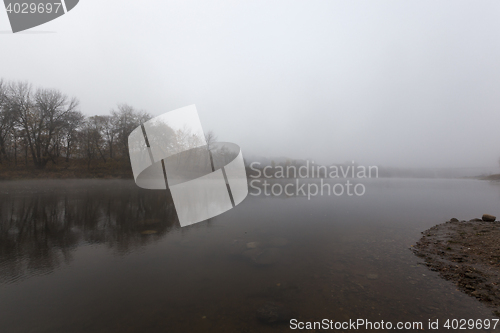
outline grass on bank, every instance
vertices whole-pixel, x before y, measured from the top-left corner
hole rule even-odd
[[[54,179],[87,178],[120,179],[132,179],[133,175],[129,161],[119,160],[114,160],[110,159],[105,162],[101,160],[91,161],[90,166],[86,160],[77,160],[73,159],[67,162],[62,158],[55,163],[51,161],[42,169],[35,168],[32,163],[19,162],[17,165],[11,161],[0,164],[0,180],[35,179]]]

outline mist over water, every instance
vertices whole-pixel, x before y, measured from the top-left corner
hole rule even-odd
[[[208,221],[181,229],[165,191],[148,191],[137,188],[132,181],[87,180],[21,181],[0,183],[0,326],[8,332],[24,332],[36,329],[49,332],[123,331],[142,332],[146,326],[149,332],[175,331],[232,332],[243,329],[258,332],[270,332],[284,326],[264,325],[258,318],[266,304],[275,304],[306,320],[364,318],[374,321],[423,321],[451,318],[491,318],[491,310],[470,297],[458,292],[453,284],[438,277],[438,273],[429,271],[408,248],[420,238],[420,232],[453,216],[462,219],[470,219],[492,211],[500,198],[500,188],[497,184],[474,180],[365,179],[366,194],[359,197],[337,196],[317,196],[309,200],[303,196],[250,196],[237,207]]]

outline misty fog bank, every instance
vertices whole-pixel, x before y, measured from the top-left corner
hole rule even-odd
[[[365,164],[415,168],[426,167],[496,167],[500,152],[494,125],[500,122],[500,19],[500,2],[496,1],[317,1],[222,1],[215,3],[199,1],[173,1],[155,2],[155,10],[141,2],[87,0],[66,18],[47,23],[42,30],[57,32],[48,34],[2,35],[1,75],[7,80],[26,80],[38,86],[64,89],[64,93],[79,98],[81,109],[86,115],[105,115],[119,103],[127,103],[154,116],[188,105],[196,104],[205,129],[212,129],[222,139],[239,144],[244,153],[314,159],[323,164],[353,160]],[[9,30],[9,23],[6,15],[0,17],[0,30]],[[67,50],[79,50],[68,56],[60,56],[61,44]]]

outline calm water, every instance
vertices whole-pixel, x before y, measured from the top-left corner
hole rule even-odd
[[[361,197],[282,197],[250,196],[233,210],[203,223],[181,229],[176,221],[176,215],[164,192],[139,190],[132,181],[26,181],[0,182],[0,332],[289,332],[288,324],[268,325],[257,320],[256,313],[264,304],[271,302],[292,312],[300,321],[311,321],[324,319],[343,320],[363,318],[375,321],[423,321],[452,318],[493,318],[490,310],[472,298],[457,291],[453,284],[439,278],[436,272],[430,272],[408,248],[420,238],[420,232],[450,218],[469,219],[489,213],[499,216],[500,186],[485,181],[465,180],[428,180],[374,179],[366,183],[366,194]]]

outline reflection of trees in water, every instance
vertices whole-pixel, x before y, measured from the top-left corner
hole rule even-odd
[[[118,189],[111,190],[101,187],[74,192],[49,192],[45,190],[35,191],[29,195],[19,195],[13,194],[0,196],[0,282],[13,281],[26,276],[48,273],[62,264],[71,262],[71,250],[83,243],[92,244],[104,244],[119,253],[125,253],[158,239],[173,228],[177,228],[177,218],[170,196],[164,191],[153,191],[136,188]]]

